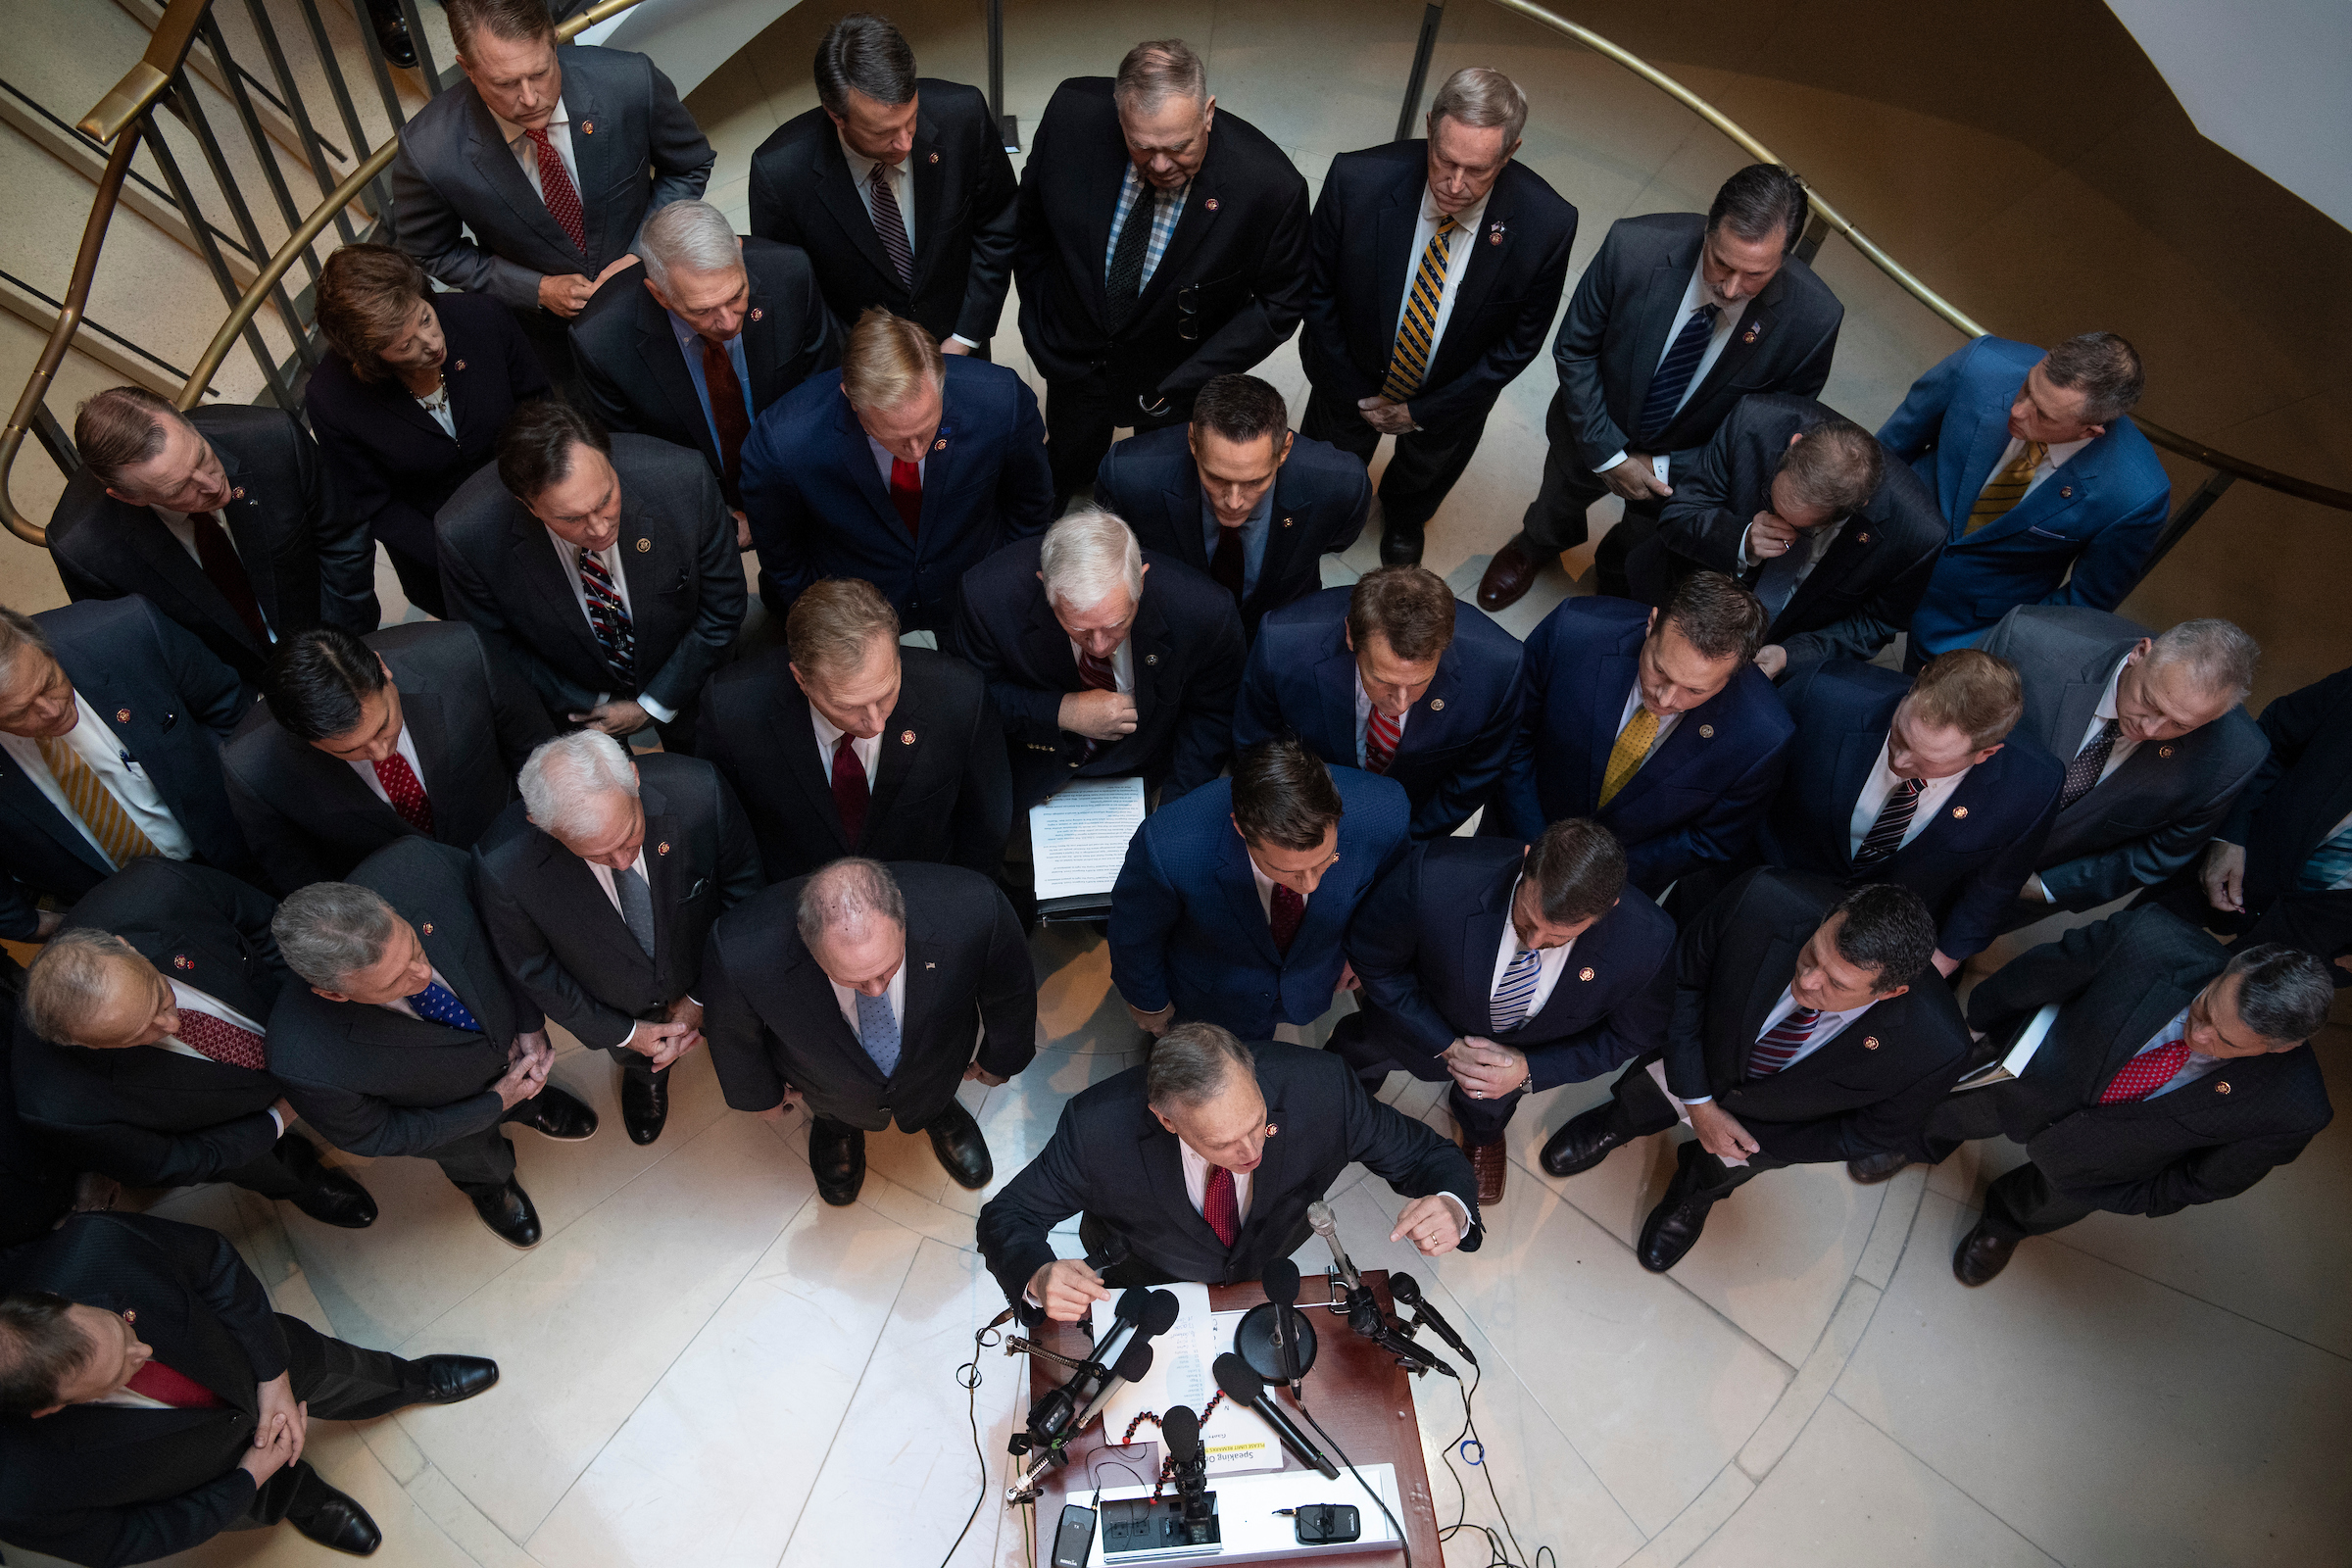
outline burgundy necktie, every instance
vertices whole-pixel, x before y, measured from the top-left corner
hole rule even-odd
[[[371,764],[378,780],[385,790],[391,806],[400,816],[418,832],[428,838],[434,835],[434,821],[429,800],[416,774],[404,758],[396,752],[388,758]]]
[[[863,765],[855,749],[855,739],[845,732],[836,742],[831,768],[831,791],[849,845],[854,853],[859,843],[870,797],[870,784]]]
[[[2116,1074],[2099,1097],[2099,1104],[2139,1102],[2170,1081],[2186,1061],[2190,1049],[2185,1039],[2175,1039],[2137,1054]]]
[[[1752,1079],[1776,1073],[1788,1065],[1807,1042],[1821,1014],[1817,1009],[1798,1006],[1760,1037],[1751,1054],[1747,1077]]]
[[[1286,885],[1277,883],[1273,886],[1270,903],[1269,917],[1272,938],[1279,953],[1286,957],[1303,920],[1305,902],[1301,895]]]
[[[1077,670],[1083,685],[1094,690],[1112,692],[1117,691],[1115,670],[1110,660],[1080,651],[1077,657]],[[1105,743],[1088,739],[1080,762],[1091,761]]]
[[[912,538],[917,535],[921,509],[922,479],[919,465],[893,457],[890,486],[891,500]]]
[[[175,1408],[220,1408],[225,1402],[210,1389],[157,1359],[150,1359],[125,1384],[127,1390]]]
[[[191,1008],[179,1009],[179,1024],[175,1038],[211,1060],[258,1072],[266,1070],[265,1037],[220,1018]]]
[[[1223,1166],[1211,1166],[1203,1194],[1202,1214],[1222,1245],[1231,1249],[1239,1231],[1238,1203],[1233,1173]]]
[[[726,493],[731,502],[740,499],[740,450],[749,433],[749,419],[744,393],[726,345],[700,336],[706,386],[710,404],[712,425],[715,432]]]
[[[1365,739],[1365,770],[1383,775],[1392,763],[1400,739],[1401,727],[1398,719],[1385,713],[1375,707],[1368,715]]]
[[[584,215],[580,199],[546,127],[525,130],[525,134],[534,144],[543,202],[575,247],[585,257]]]
[[[218,589],[260,645],[267,649],[270,639],[247,571],[217,513],[207,511],[187,514],[195,543],[200,569]]]

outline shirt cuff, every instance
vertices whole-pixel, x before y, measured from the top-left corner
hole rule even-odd
[[[1626,450],[1620,450],[1613,456],[1592,470],[1596,474],[1602,473],[1627,461],[1629,454]]]
[[[642,1021],[632,1023],[632,1027],[628,1035],[624,1036],[622,1040],[616,1043],[614,1049],[627,1049],[638,1031],[642,1026]]]
[[[283,1137],[287,1129],[287,1123],[284,1117],[275,1107],[267,1107],[267,1113],[272,1121],[278,1137]]]
[[[950,334],[951,340],[975,349],[982,347],[980,343],[958,332]]]
[[[1714,1100],[1712,1096],[1688,1099],[1677,1097],[1686,1107],[1691,1105],[1709,1103]]]
[[[1455,1209],[1460,1236],[1466,1238],[1472,1228],[1472,1222],[1469,1209],[1459,1197],[1449,1192],[1443,1192],[1437,1195],[1445,1200]]]
[[[1749,540],[1753,527],[1753,521],[1743,528],[1740,539],[1738,563],[1742,569],[1751,568],[1761,564],[1749,551]]]
[[[674,721],[676,714],[675,710],[640,693],[634,700],[651,716],[659,723],[666,724]]]

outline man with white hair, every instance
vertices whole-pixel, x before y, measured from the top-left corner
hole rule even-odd
[[[520,794],[474,848],[474,885],[484,922],[508,971],[545,1014],[586,1045],[606,1051],[621,1066],[622,1122],[634,1144],[652,1144],[665,1125],[669,1065],[699,1043],[703,1007],[694,993],[711,922],[763,886],[760,857],[746,814],[713,764],[685,755],[650,753],[636,760],[609,734],[585,729],[547,742],[534,751],[519,773]]]
[[[2009,612],[1978,646],[2017,666],[2026,708],[2016,728],[2065,763],[2065,778],[2050,833],[2002,926],[2012,930],[2061,910],[2082,911],[2168,879],[2202,852],[2269,753],[2269,740],[2242,707],[2261,652],[2251,636],[2228,620],[2186,620],[2160,634],[2113,613],[2073,606],[2025,606]]]
[[[1218,776],[1231,753],[1234,705],[1247,651],[1234,597],[1214,580],[1179,561],[1142,550],[1123,519],[1091,506],[1059,518],[1041,539],[1011,545],[975,567],[965,578],[956,633],[959,653],[982,671],[1006,729],[1017,807],[1025,808],[1046,799],[1071,778],[1138,774],[1165,802]]]
[[[837,1207],[856,1200],[865,1172],[864,1134],[891,1126],[927,1135],[939,1160],[958,1186],[977,1191],[993,1180],[993,1162],[977,1122],[956,1096],[963,1080],[997,1087],[1027,1066],[1036,1050],[1036,978],[1021,927],[1004,896],[983,875],[956,866],[847,858],[808,877],[774,885],[715,922],[703,962],[704,1023],[728,1105],[775,1121],[797,1103],[811,1117],[808,1154],[820,1197]]]

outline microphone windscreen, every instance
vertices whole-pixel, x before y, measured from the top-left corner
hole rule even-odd
[[[1212,1369],[1215,1382],[1228,1397],[1245,1404],[1251,1402],[1263,1392],[1264,1381],[1240,1355],[1229,1351],[1216,1357]]]
[[[1178,1405],[1166,1411],[1161,1418],[1161,1436],[1172,1456],[1180,1462],[1189,1462],[1200,1450],[1200,1422],[1197,1413],[1188,1406]]]
[[[1421,1291],[1411,1274],[1393,1271],[1389,1276],[1388,1283],[1391,1294],[1396,1300],[1410,1306],[1420,1305]]]
[[[1152,1346],[1139,1340],[1128,1347],[1119,1357],[1114,1367],[1115,1376],[1131,1384],[1138,1383],[1148,1376],[1153,1360],[1153,1351]]]
[[[1141,1317],[1146,1309],[1153,1293],[1139,1287],[1126,1289],[1115,1301],[1114,1315],[1116,1320],[1134,1321]]]
[[[1173,1326],[1180,1314],[1180,1304],[1173,1293],[1163,1289],[1151,1291],[1139,1310],[1139,1327],[1146,1336],[1156,1336],[1165,1332]]]
[[[1261,1287],[1267,1299],[1279,1306],[1290,1306],[1296,1302],[1299,1291],[1300,1276],[1297,1265],[1288,1258],[1276,1258],[1264,1264]]]

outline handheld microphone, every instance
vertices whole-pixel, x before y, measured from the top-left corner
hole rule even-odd
[[[1298,1294],[1299,1278],[1297,1266],[1286,1257],[1267,1261],[1262,1270],[1261,1289],[1276,1310],[1272,1313],[1271,1336],[1280,1382],[1295,1386],[1299,1376],[1295,1340],[1294,1304]]]
[[[1105,1408],[1113,1396],[1128,1384],[1139,1382],[1148,1376],[1153,1361],[1154,1351],[1150,1344],[1140,1339],[1126,1348],[1100,1392],[1085,1408],[1073,1424],[1073,1430],[1081,1430]]]
[[[1423,1296],[1417,1282],[1410,1274],[1392,1271],[1388,1282],[1393,1298],[1416,1309],[1418,1323],[1426,1323],[1474,1367],[1479,1365],[1477,1358],[1454,1329]]]
[[[1217,1384],[1229,1398],[1245,1403],[1273,1429],[1283,1444],[1304,1463],[1321,1473],[1327,1480],[1338,1480],[1339,1470],[1281,1410],[1265,1388],[1264,1381],[1238,1355],[1228,1352],[1217,1356],[1212,1369]]]
[[[1363,1289],[1362,1279],[1339,1238],[1335,1217],[1328,1203],[1318,1200],[1307,1205],[1307,1217],[1311,1230],[1325,1242],[1333,1256],[1335,1265],[1350,1296]]]
[[[1129,1289],[1118,1298],[1112,1324],[1096,1347],[1095,1353],[1064,1384],[1040,1397],[1028,1411],[1028,1432],[1043,1445],[1056,1444],[1075,1425],[1073,1418],[1091,1403],[1113,1374],[1107,1362],[1139,1334],[1148,1339],[1163,1332],[1172,1324],[1179,1308],[1171,1292]]]

